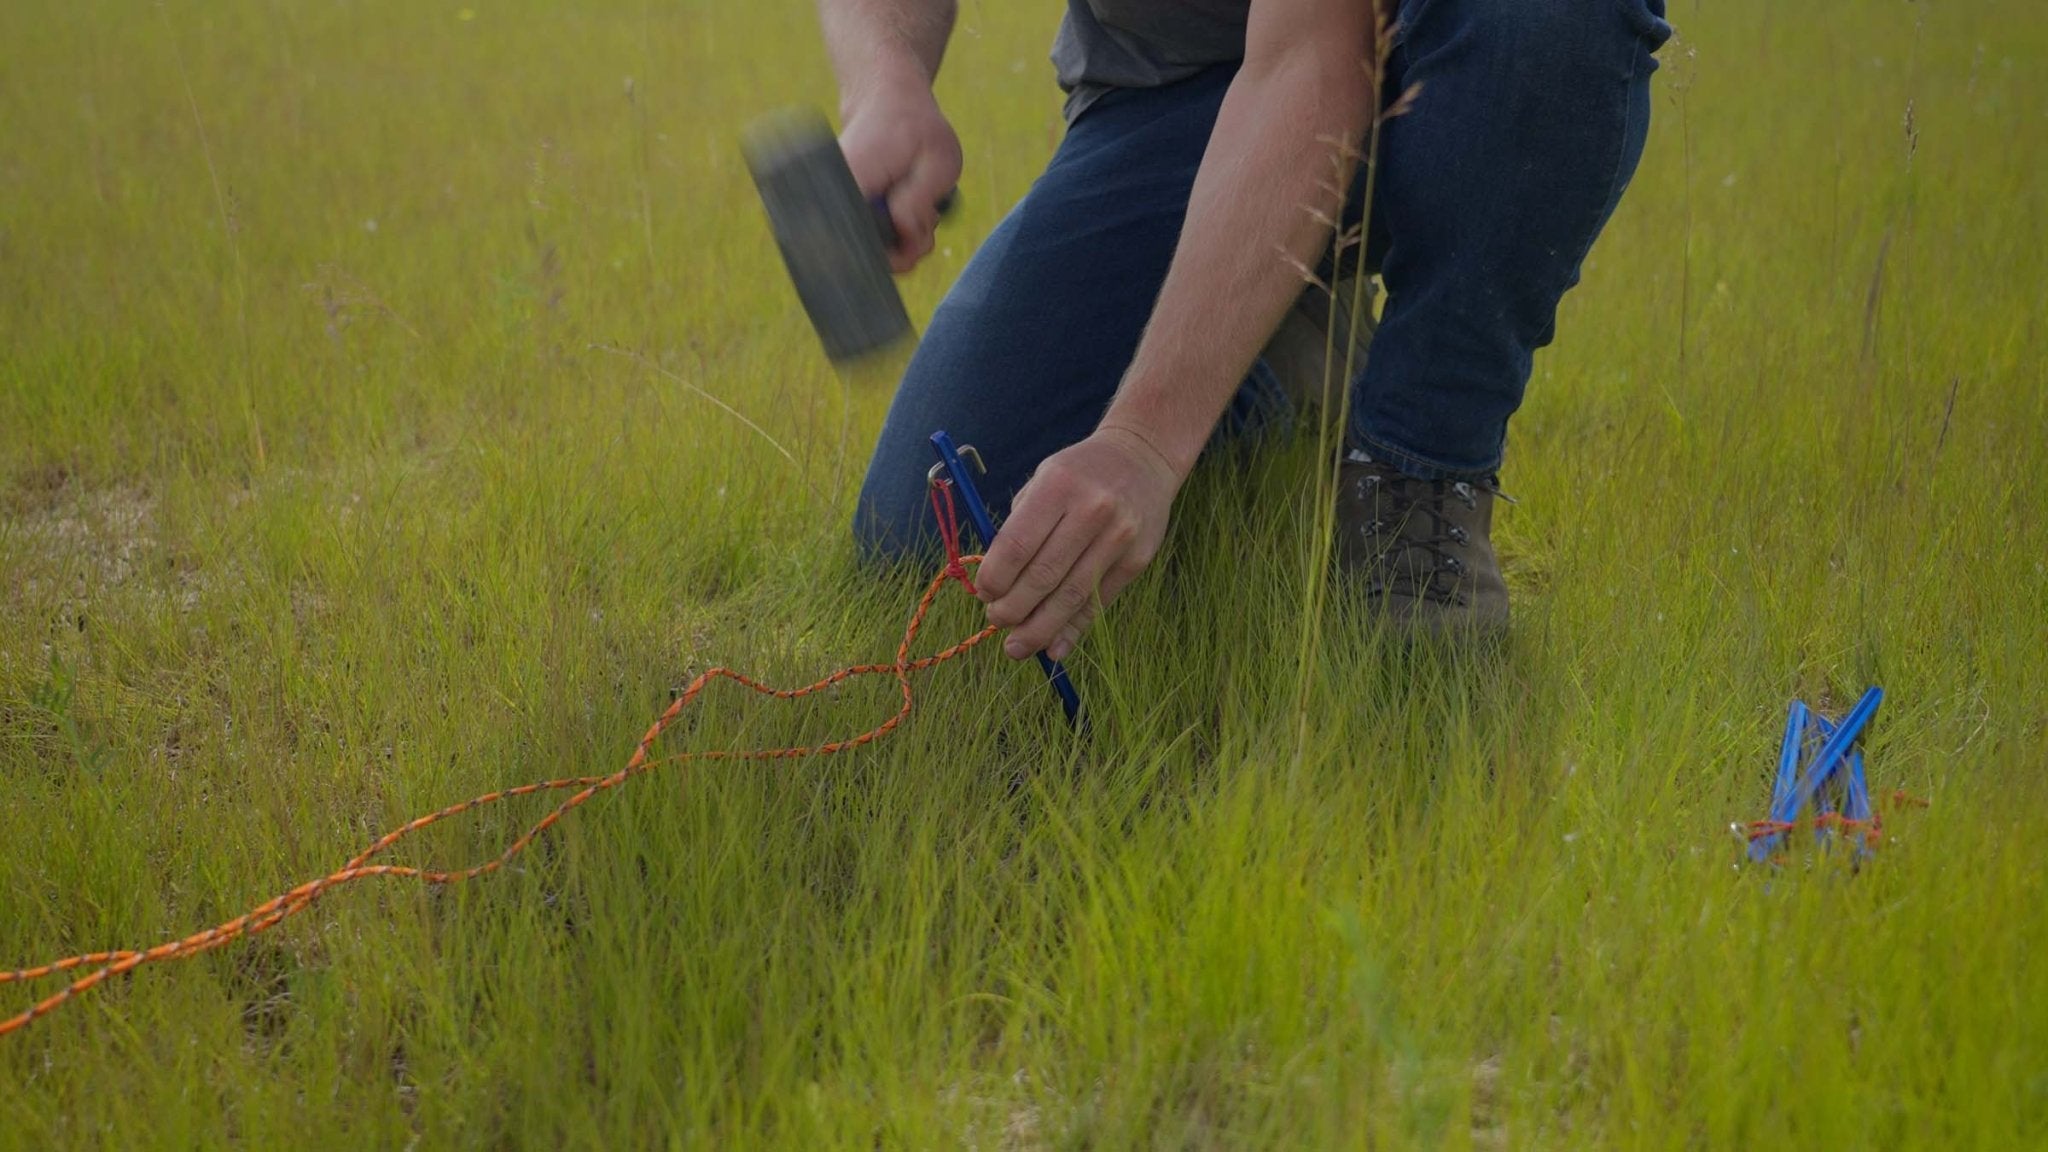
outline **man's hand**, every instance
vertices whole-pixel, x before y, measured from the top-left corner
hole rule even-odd
[[[931,93],[956,16],[956,0],[817,0],[822,29],[840,84],[841,146],[860,191],[865,198],[885,197],[897,242],[888,252],[892,271],[907,272],[933,247],[939,200],[957,186],[963,161],[958,140]]]
[[[839,143],[864,197],[885,196],[898,242],[888,250],[891,268],[899,274],[911,270],[933,247],[940,199],[955,188],[962,172],[962,152],[956,134],[940,110],[927,84],[911,79],[877,85],[848,110]]]
[[[1011,514],[988,551],[975,580],[991,624],[1012,629],[1003,649],[1011,659],[1022,659],[1042,650],[1053,659],[1065,659],[1098,610],[1143,570],[1157,552],[1166,530],[1170,505],[1185,476],[1139,433],[1119,426],[1103,426],[1085,440],[1045,460],[1019,494]]]

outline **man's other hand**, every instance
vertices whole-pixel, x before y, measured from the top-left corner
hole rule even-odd
[[[991,624],[1011,629],[1003,649],[1011,659],[1022,659],[1042,650],[1053,659],[1064,659],[1101,608],[1144,569],[1159,549],[1182,474],[1140,434],[1121,427],[1105,426],[1083,441],[1046,459],[1019,494],[1010,516],[996,536],[975,578]]]
[[[911,81],[880,83],[847,109],[839,143],[864,198],[885,197],[898,242],[888,250],[891,269],[898,274],[910,271],[933,247],[940,200],[957,186],[962,170],[962,151],[957,137],[927,86]]]

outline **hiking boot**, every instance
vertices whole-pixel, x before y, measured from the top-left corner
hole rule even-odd
[[[1506,633],[1509,617],[1508,594],[1489,538],[1493,503],[1499,491],[1489,483],[1412,478],[1355,450],[1341,463],[1336,508],[1336,553],[1339,565],[1358,582],[1368,603],[1401,631],[1425,637],[1459,636],[1494,640]]]

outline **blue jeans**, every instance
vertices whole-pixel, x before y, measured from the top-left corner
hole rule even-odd
[[[1412,110],[1384,125],[1366,255],[1388,293],[1380,325],[1352,387],[1351,446],[1422,478],[1487,478],[1500,466],[1508,420],[1521,403],[1535,350],[1551,342],[1556,308],[1635,170],[1647,134],[1653,54],[1669,35],[1661,0],[1400,0],[1399,37],[1389,60],[1387,97],[1422,84]],[[937,428],[979,448],[990,469],[982,490],[998,518],[1041,460],[1092,433],[1130,362],[1172,257],[1199,164],[1235,66],[1219,65],[1172,86],[1111,91],[1074,121],[1044,174],[981,246],[932,319],[894,398],[859,497],[854,530],[865,555],[891,558],[923,551],[934,534],[923,477],[934,458],[926,439]],[[1274,402],[1271,374],[1255,364],[1225,423],[1244,423]]]

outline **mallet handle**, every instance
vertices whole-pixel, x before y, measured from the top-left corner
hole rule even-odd
[[[885,247],[894,247],[899,239],[890,214],[886,197],[878,195],[869,198],[869,203],[874,211],[881,238]],[[935,205],[939,218],[943,220],[950,218],[958,203],[959,195],[957,188],[942,195]]]

